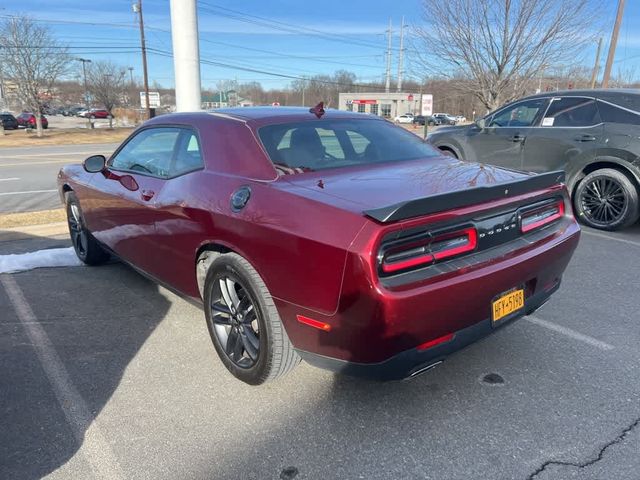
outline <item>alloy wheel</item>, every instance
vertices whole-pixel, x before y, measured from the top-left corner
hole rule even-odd
[[[582,193],[580,200],[583,212],[592,223],[603,226],[609,225],[617,221],[624,215],[627,201],[626,195],[622,185],[612,178],[603,176],[594,179],[586,185]]]
[[[260,352],[260,334],[257,310],[249,293],[238,280],[229,276],[221,276],[213,285],[210,309],[212,326],[215,334],[226,355],[236,366],[246,369],[253,367],[257,363]]]
[[[86,256],[88,247],[88,242],[87,233],[83,226],[81,214],[78,205],[72,202],[69,207],[70,215],[68,215],[68,222],[71,235],[71,239],[74,247],[81,257]]]

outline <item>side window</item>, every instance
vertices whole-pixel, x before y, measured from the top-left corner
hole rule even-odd
[[[317,128],[318,135],[325,150],[325,153],[336,159],[344,159],[345,155],[341,145],[334,131],[320,128]]]
[[[173,177],[177,176],[196,170],[203,168],[203,162],[199,143],[197,135],[195,133],[185,129],[183,135],[178,143],[178,147],[176,150],[175,160],[170,170],[170,176]]]
[[[158,127],[143,130],[130,140],[109,162],[110,169],[135,172],[167,179],[170,175],[170,166],[174,153],[177,140],[182,130],[178,128]]]
[[[594,99],[574,97],[564,97],[566,98],[553,99],[542,121],[542,126],[552,127],[578,127],[598,125],[601,121]]]
[[[524,127],[533,126],[540,115],[547,102],[547,99],[535,99],[513,105],[502,110],[493,115],[488,125],[490,127]]]
[[[346,131],[346,132],[354,150],[356,154],[361,155],[364,153],[367,147],[370,143],[370,141],[359,133],[349,130]]]
[[[617,123],[635,125],[640,125],[640,115],[623,109],[610,104],[599,101],[598,104],[598,108],[603,121],[610,123]]]

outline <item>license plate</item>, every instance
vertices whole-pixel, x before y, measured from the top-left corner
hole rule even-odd
[[[504,294],[492,303],[492,321],[496,322],[508,315],[519,310],[524,307],[524,289],[517,289]]]

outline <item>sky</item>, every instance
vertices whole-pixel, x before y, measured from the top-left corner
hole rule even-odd
[[[198,0],[201,59],[206,62],[201,67],[202,87],[214,89],[222,80],[259,81],[266,89],[284,87],[295,77],[332,73],[338,69],[353,71],[361,82],[380,80],[384,77],[386,44],[385,31],[391,18],[395,33],[394,42],[393,75],[396,71],[399,26],[402,16],[409,25],[424,24],[420,8],[421,0],[326,0],[311,2],[307,0]],[[142,76],[139,34],[136,15],[131,11],[132,0],[30,0],[23,2],[0,0],[0,16],[26,14],[47,24],[61,43],[69,45],[73,56],[99,60],[110,60],[125,67],[133,67],[133,75],[140,80]],[[169,0],[143,0],[150,83],[156,82],[164,86],[173,86],[173,60],[165,55],[171,51]],[[640,78],[640,1],[632,0],[627,2],[613,70],[614,75],[620,70],[633,72],[636,79]],[[604,43],[601,72],[603,68],[618,0],[589,0],[603,5],[604,14],[602,18]],[[260,18],[251,23],[239,21],[238,12],[278,22],[275,28],[262,25]],[[417,77],[421,73],[412,65],[410,49],[405,60],[407,77]],[[583,60],[586,65],[594,65],[596,43],[585,51]],[[290,31],[291,27],[316,30],[302,34]]]

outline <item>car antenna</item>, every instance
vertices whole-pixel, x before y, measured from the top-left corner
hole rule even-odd
[[[321,101],[315,106],[309,109],[309,112],[315,114],[317,118],[321,118],[324,115],[325,111],[323,107],[324,107],[324,102]]]

